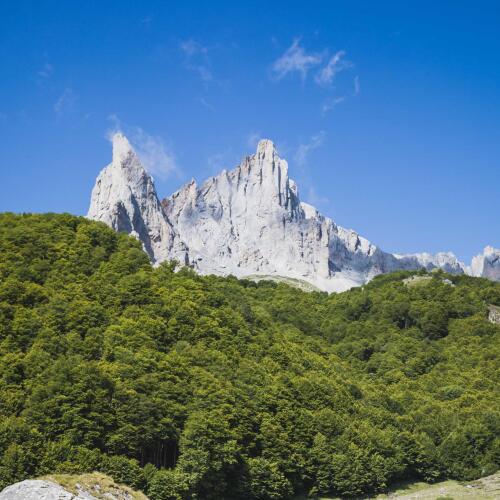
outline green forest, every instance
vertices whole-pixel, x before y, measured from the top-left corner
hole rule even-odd
[[[309,293],[282,284],[198,275],[189,268],[175,269],[175,262],[152,267],[138,241],[96,222],[67,214],[21,215],[0,214],[0,489],[14,482],[51,473],[79,473],[99,471],[144,492],[153,500],[180,499],[284,499],[299,496],[355,496],[379,491],[401,480],[473,479],[498,471],[500,460],[500,403],[499,390],[500,326],[488,322],[488,304],[500,306],[500,284],[483,279],[419,271],[380,275],[367,285],[341,294]],[[410,283],[404,280],[415,273],[427,279]]]

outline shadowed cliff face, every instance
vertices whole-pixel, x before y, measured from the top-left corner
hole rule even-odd
[[[160,203],[153,182],[125,137],[117,133],[113,139],[113,161],[99,174],[93,191],[88,217],[105,222],[116,230],[132,234],[141,240],[152,261],[158,263],[168,259],[174,259],[190,265],[203,274],[234,275],[240,277],[251,275],[281,276],[305,281],[325,291],[340,291],[365,283],[375,275],[401,269],[440,268],[452,273],[463,273],[466,268],[452,253],[395,255],[384,252],[354,231],[337,226],[331,219],[323,216],[313,207],[300,201],[297,185],[288,175],[288,163],[280,158],[273,143],[268,140],[260,140],[255,154],[247,157],[232,171],[224,171],[199,185],[193,180]],[[500,279],[500,267],[488,257],[478,272],[493,279]]]

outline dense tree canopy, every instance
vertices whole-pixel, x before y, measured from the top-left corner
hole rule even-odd
[[[2,215],[0,222],[0,489],[15,481],[48,473],[101,471],[144,491],[154,500],[194,498],[203,499],[281,499],[300,494],[349,496],[380,490],[399,479],[475,478],[498,470],[500,459],[500,407],[498,370],[500,327],[487,321],[487,304],[500,305],[500,285],[481,279],[432,273],[429,279],[405,284],[409,271],[380,276],[366,286],[342,294],[308,293],[281,284],[214,277],[200,277],[187,268],[176,272],[173,263],[152,268],[138,242],[99,223],[68,215]]]

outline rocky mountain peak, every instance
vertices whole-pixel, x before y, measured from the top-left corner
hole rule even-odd
[[[127,166],[131,158],[137,158],[137,157],[130,143],[124,134],[119,132],[113,134],[111,141],[112,142],[113,162],[114,164],[122,166]]]
[[[192,180],[160,204],[152,179],[147,173],[126,137],[116,133],[113,137],[113,161],[99,174],[93,192],[88,216],[106,223],[118,231],[125,231],[139,238],[153,263],[174,259],[190,265],[202,274],[249,276],[279,276],[301,280],[327,291],[340,291],[365,283],[377,274],[399,270],[441,268],[452,273],[465,272],[500,280],[500,251],[488,247],[467,269],[452,253],[396,255],[384,252],[354,231],[342,228],[309,204],[300,201],[297,185],[288,175],[288,163],[280,157],[273,142],[267,139],[260,140],[255,153],[244,158],[235,169],[222,172],[200,184]]]
[[[473,257],[469,271],[470,274],[474,276],[480,276],[495,280],[500,282],[500,249],[497,249],[491,246],[486,246],[483,253]]]
[[[258,143],[256,153],[259,159],[262,159],[266,158],[271,159],[277,156],[277,150],[272,140],[266,139],[261,139]]]
[[[486,246],[484,249],[483,254],[486,256],[492,256],[494,257],[499,255],[500,253],[500,249],[497,249],[491,246]]]
[[[273,142],[267,139],[262,139],[257,146],[256,153],[245,158],[237,168],[226,174],[232,183],[238,187],[243,186],[245,196],[252,199],[257,210],[261,208],[267,211],[271,207],[282,207],[292,216],[297,216],[299,212],[299,205],[298,192],[295,182],[288,177],[288,162],[280,157]]]
[[[173,251],[181,262],[185,262],[184,250],[182,244],[176,246],[175,232],[164,212],[158,198],[152,178],[146,171],[127,138],[122,133],[117,133],[112,137],[113,155],[112,162],[101,171],[93,188],[89,210],[87,216],[92,219],[102,221],[117,231],[129,233],[139,239],[153,262],[160,262],[171,256]]]

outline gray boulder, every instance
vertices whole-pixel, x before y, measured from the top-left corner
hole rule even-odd
[[[61,486],[50,481],[44,480],[25,480],[6,487],[0,494],[0,500],[97,500],[95,497],[87,493],[83,496],[76,496],[66,490]]]

